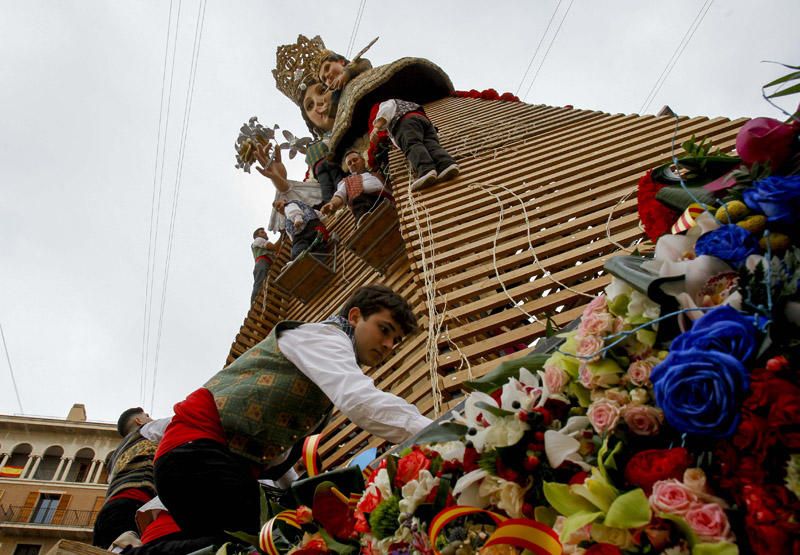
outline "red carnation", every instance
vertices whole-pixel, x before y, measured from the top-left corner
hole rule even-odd
[[[641,177],[638,184],[637,195],[639,217],[650,240],[655,242],[660,236],[667,234],[680,215],[657,200],[656,193],[666,185],[653,182],[650,170],[645,175]]]
[[[685,448],[673,448],[671,449],[655,449],[642,451],[634,455],[627,463],[624,473],[626,479],[630,484],[643,488],[649,497],[653,485],[656,481],[665,480],[671,478],[681,480],[684,472],[692,463],[689,453]]]
[[[773,443],[772,436],[768,431],[769,426],[766,419],[762,418],[751,413],[745,413],[735,434],[732,439],[734,445],[738,450],[747,451],[760,458],[766,455],[765,450]]]

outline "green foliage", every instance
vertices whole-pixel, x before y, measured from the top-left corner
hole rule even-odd
[[[453,422],[445,422],[438,425],[429,427],[420,434],[414,441],[418,444],[445,443],[443,442],[462,440],[467,431],[468,427],[464,425]]]
[[[484,451],[480,456],[478,460],[478,466],[483,470],[490,474],[495,475],[497,474],[496,466],[498,457],[498,453],[495,449],[491,451]]]
[[[694,158],[700,158],[699,164],[701,169],[704,169],[707,162],[706,158],[711,157],[719,157],[723,158],[730,157],[729,155],[724,153],[718,148],[712,152],[713,145],[709,139],[703,137],[698,144],[694,133],[690,139],[682,143],[681,146],[685,152],[687,157]]]
[[[787,68],[795,70],[772,81],[766,84],[762,88],[767,99],[768,98],[774,98],[786,96],[800,92],[800,83],[787,86],[784,88],[777,88],[778,85],[788,84],[794,81],[800,81],[800,71],[800,66],[792,66],[776,62],[772,62]],[[771,94],[767,94],[766,88],[774,88],[774,90]]]
[[[519,374],[519,370],[523,367],[532,372],[542,369],[545,362],[549,357],[549,355],[543,354],[532,354],[527,356],[504,362],[487,374],[475,380],[465,382],[464,387],[469,390],[480,391],[486,393],[490,393],[503,386],[511,377],[518,378]]]
[[[369,522],[373,535],[379,540],[392,536],[399,527],[398,519],[400,514],[399,501],[398,497],[393,495],[380,503],[370,515]]]

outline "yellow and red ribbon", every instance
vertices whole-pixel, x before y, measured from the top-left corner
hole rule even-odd
[[[537,555],[562,555],[563,549],[556,533],[549,527],[533,520],[527,519],[511,519],[499,514],[479,508],[464,506],[454,506],[443,510],[434,517],[429,527],[429,539],[436,555],[441,555],[435,547],[436,539],[445,526],[450,522],[460,517],[472,514],[484,514],[491,518],[497,525],[495,532],[491,535],[483,547],[488,547],[492,545],[505,544],[529,550]]]
[[[279,520],[284,522],[298,529],[302,528],[300,527],[295,510],[286,510],[279,513],[268,521],[262,528],[259,535],[259,546],[261,550],[270,555],[279,555],[279,552],[274,543],[274,534],[273,530],[275,522]]]
[[[306,468],[309,477],[314,477],[320,473],[320,468],[317,450],[321,440],[321,434],[315,434],[305,438],[302,451],[303,462]]]
[[[701,214],[707,210],[704,207],[696,203],[691,203],[681,215],[671,228],[670,233],[674,234],[678,234],[688,230],[696,224],[695,219]]]

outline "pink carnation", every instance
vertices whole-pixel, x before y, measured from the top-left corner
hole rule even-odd
[[[729,521],[723,509],[719,505],[712,503],[707,504],[697,504],[684,514],[684,518],[693,531],[699,536],[701,540],[709,542],[718,542],[732,539]]]
[[[663,414],[661,410],[651,406],[645,405],[630,405],[625,407],[623,414],[624,420],[630,431],[637,435],[644,436],[652,436],[657,434],[663,421]]]
[[[616,402],[603,398],[593,402],[587,411],[587,415],[595,431],[601,435],[614,430],[618,422],[620,414],[620,407]]]
[[[649,500],[650,505],[654,511],[678,515],[684,515],[691,509],[699,504],[697,496],[687,488],[680,482],[674,479],[668,479],[659,481],[654,483]]]
[[[551,393],[556,394],[561,393],[569,381],[569,376],[563,369],[557,366],[548,365],[544,369],[544,382]]]
[[[627,374],[630,382],[634,385],[640,387],[648,385],[651,372],[654,366],[645,360],[639,360],[632,363],[627,370]]]

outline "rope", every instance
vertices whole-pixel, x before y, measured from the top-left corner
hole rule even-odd
[[[617,242],[611,237],[610,228],[610,224],[615,210],[633,194],[637,192],[639,186],[637,185],[619,199],[619,200],[610,211],[605,226],[605,233],[608,241],[619,249],[632,254],[633,250]]]

